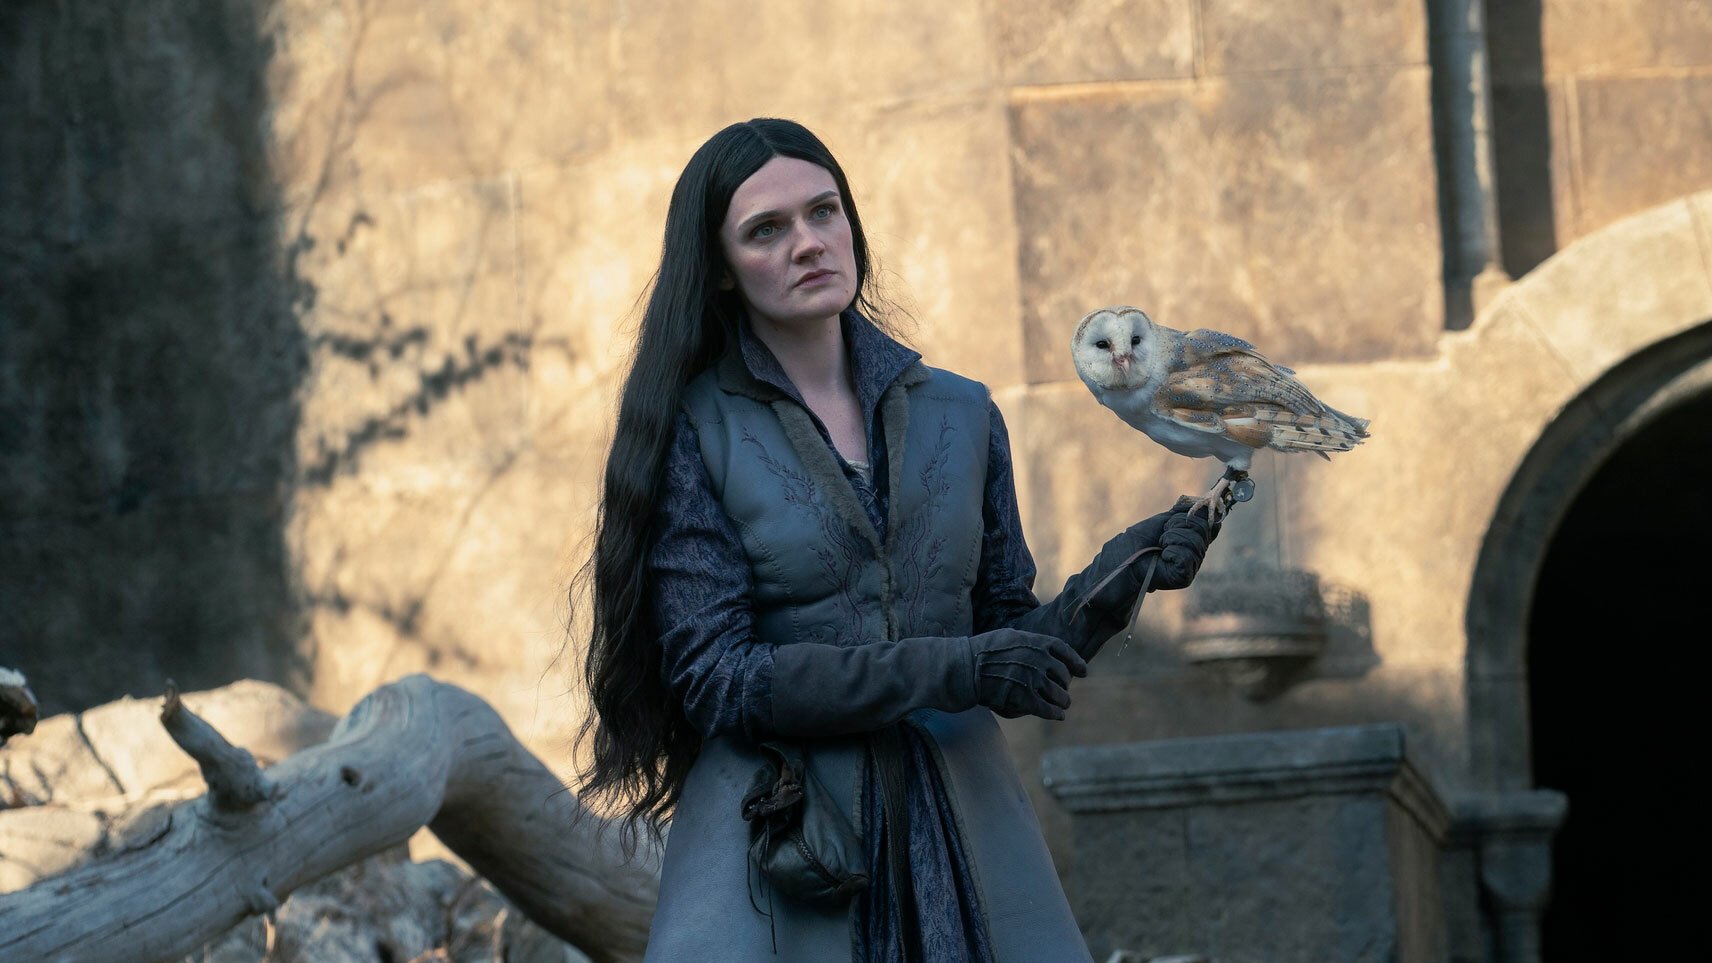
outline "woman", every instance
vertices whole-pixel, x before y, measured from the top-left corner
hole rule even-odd
[[[1193,577],[1213,532],[1178,506],[1119,533],[1051,605],[1040,606],[1031,590],[1035,570],[1020,531],[1005,424],[983,385],[931,367],[883,331],[869,295],[870,259],[845,173],[813,133],[789,121],[762,118],[723,129],[694,154],[672,193],[660,266],[646,307],[608,461],[593,560],[594,628],[586,669],[598,720],[584,793],[623,802],[632,826],[672,818],[648,960],[1058,961],[1088,958],[993,714],[1064,719],[1070,680],[1108,637],[1123,629],[1151,565],[1152,587],[1184,587]],[[809,905],[773,891],[748,856],[752,830],[740,809],[765,756],[760,742],[803,746],[809,770],[860,836],[869,884],[841,906]]]

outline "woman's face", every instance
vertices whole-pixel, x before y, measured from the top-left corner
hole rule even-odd
[[[830,171],[810,162],[781,156],[773,158],[739,186],[731,201],[719,237],[729,274],[721,283],[740,292],[755,325],[802,329],[833,320],[854,299],[857,281],[851,231],[842,200]]]

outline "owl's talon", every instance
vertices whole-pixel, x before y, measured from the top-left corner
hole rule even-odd
[[[1233,498],[1231,479],[1221,477],[1206,494],[1192,503],[1187,512],[1192,517],[1197,510],[1205,506],[1209,526],[1216,526],[1223,515],[1227,513]]]

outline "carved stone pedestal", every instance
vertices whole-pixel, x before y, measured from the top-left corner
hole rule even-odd
[[[1056,749],[1043,757],[1043,775],[1052,794],[1072,813],[1073,860],[1068,893],[1096,960],[1123,949],[1142,959],[1191,953],[1225,963],[1275,963],[1283,960],[1437,962],[1448,959],[1438,855],[1448,824],[1447,810],[1405,757],[1401,726],[1377,725]]]

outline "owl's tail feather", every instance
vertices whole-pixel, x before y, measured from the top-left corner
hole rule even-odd
[[[1368,434],[1367,429],[1370,424],[1370,420],[1349,415],[1329,406],[1325,406],[1325,411],[1329,414],[1346,423],[1355,433],[1364,439]]]
[[[1300,415],[1279,409],[1260,409],[1255,412],[1255,420],[1265,424],[1270,430],[1269,447],[1284,451],[1312,451],[1329,459],[1329,452],[1349,451],[1368,438],[1367,420],[1350,418],[1339,413],[1329,413],[1325,415]]]

